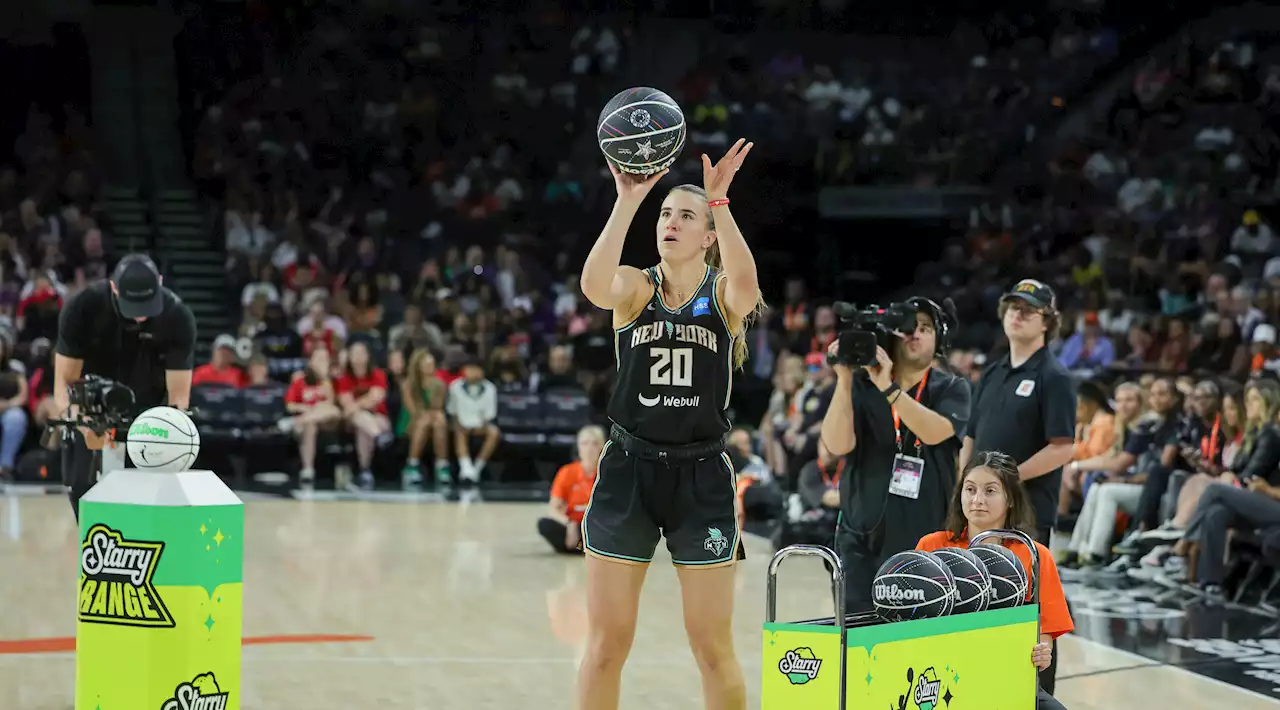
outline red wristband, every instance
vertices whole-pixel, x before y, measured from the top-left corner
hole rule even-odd
[[[727,206],[731,201],[727,198],[720,198],[718,199],[713,199],[708,202],[709,207],[713,208],[721,206]]]

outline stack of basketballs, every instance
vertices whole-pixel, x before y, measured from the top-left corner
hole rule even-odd
[[[1000,545],[980,543],[967,548],[943,548],[933,552],[910,550],[893,555],[880,568],[873,583],[873,600],[878,614],[886,621],[902,621],[1020,606],[1026,602],[1028,587],[1028,573],[1018,558],[1010,549]]]

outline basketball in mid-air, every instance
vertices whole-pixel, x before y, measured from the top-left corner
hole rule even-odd
[[[876,610],[882,619],[891,622],[945,616],[952,613],[956,592],[956,583],[946,563],[937,556],[929,552],[911,550],[894,554],[881,566],[873,582],[872,596]]]
[[[600,114],[597,131],[598,144],[609,161],[620,171],[633,174],[650,175],[668,168],[675,162],[685,144],[686,132],[684,115],[678,104],[664,92],[648,87],[635,87],[619,93],[610,100]]]

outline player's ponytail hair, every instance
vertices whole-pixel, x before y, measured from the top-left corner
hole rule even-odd
[[[743,368],[748,356],[748,347],[746,339],[746,332],[750,326],[767,306],[762,293],[758,290],[755,308],[749,313],[743,315],[741,325],[738,331],[733,334],[733,368],[739,370]],[[707,199],[707,194],[704,188],[691,184],[683,184],[672,188],[672,192],[677,191],[683,191],[697,196],[702,200],[707,211],[708,226],[710,231],[715,231],[715,223],[710,207],[706,205]],[[705,258],[706,263],[719,272],[723,267],[718,242],[713,242],[706,251]]]

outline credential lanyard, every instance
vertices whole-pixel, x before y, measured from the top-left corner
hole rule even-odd
[[[902,450],[900,416],[895,407],[891,406],[895,432],[895,439],[899,452]],[[924,372],[925,373],[917,387],[917,391],[913,397],[918,404],[925,389],[931,368]],[[921,445],[918,435],[915,440],[915,448],[918,455]]]

